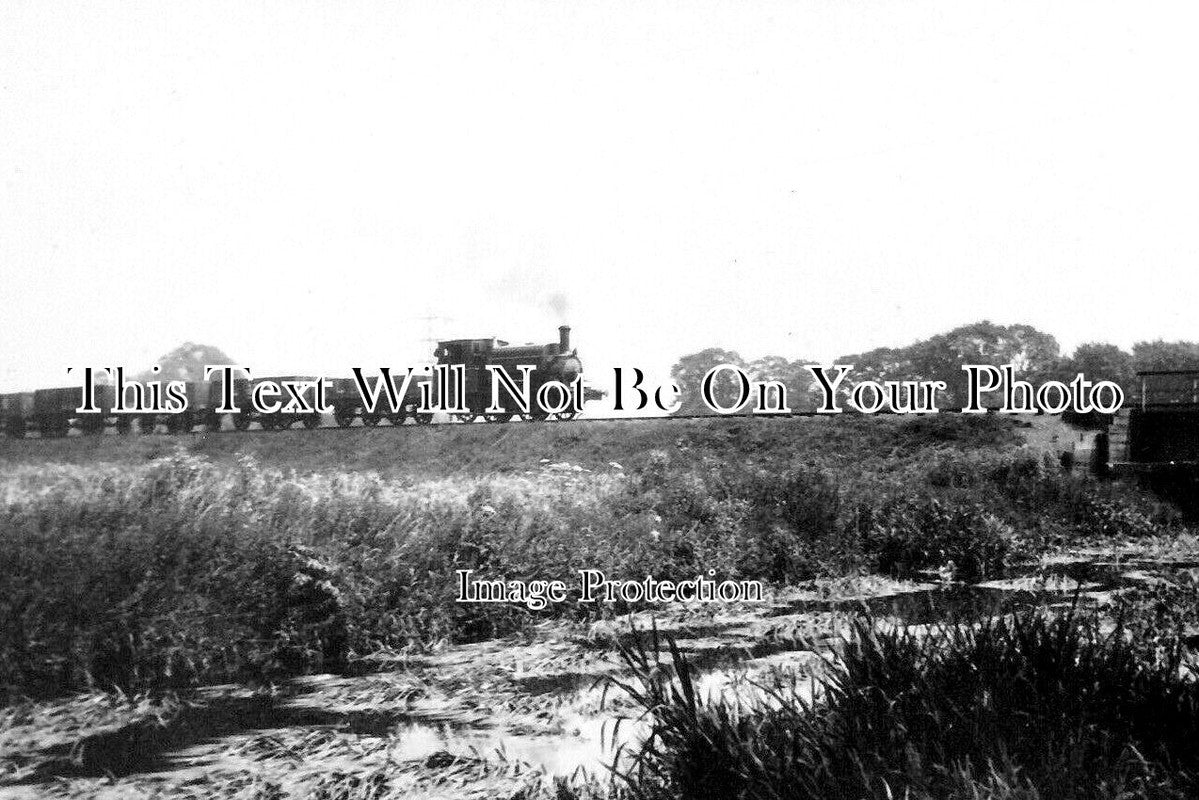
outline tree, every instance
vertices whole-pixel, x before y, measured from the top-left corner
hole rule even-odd
[[[1199,343],[1187,341],[1176,341],[1168,342],[1160,340],[1149,342],[1139,342],[1134,345],[1132,351],[1133,366],[1136,371],[1199,369]]]
[[[965,364],[1014,365],[1021,379],[1036,382],[1054,374],[1059,364],[1060,347],[1054,337],[1027,325],[1003,326],[984,321],[960,327],[911,346],[909,350],[915,379],[945,381],[948,387],[946,395],[952,403],[961,404],[965,402],[967,375],[961,368]]]
[[[914,379],[916,371],[912,362],[910,348],[894,348],[882,347],[861,353],[842,356],[836,359],[835,364],[853,366],[853,371],[848,379],[855,382],[866,380],[880,381],[891,380],[905,380]]]
[[[778,381],[784,384],[787,390],[787,404],[793,410],[815,408],[815,401],[810,397],[815,381],[810,371],[805,367],[813,362],[805,359],[789,360],[781,356],[769,355],[755,360],[748,365],[748,372],[752,380],[761,381]]]
[[[918,378],[911,359],[911,348],[897,348],[881,347],[862,353],[846,355],[836,359],[834,363],[840,365],[853,366],[853,370],[841,384],[839,388],[839,393],[843,399],[848,397],[853,385],[861,381],[914,380]]]
[[[1127,394],[1135,389],[1136,383],[1133,356],[1115,345],[1097,342],[1080,344],[1070,357],[1062,359],[1058,372],[1058,379],[1067,383],[1080,373],[1090,382],[1112,381],[1121,386]]]
[[[718,348],[710,348],[682,357],[672,368],[671,373],[681,392],[681,404],[679,412],[693,414],[714,413],[703,401],[701,386],[703,379],[709,370],[721,364],[729,364],[746,370],[747,365],[738,353]],[[713,381],[713,396],[721,406],[728,407],[735,403],[740,390],[739,383],[732,371],[724,370]]]

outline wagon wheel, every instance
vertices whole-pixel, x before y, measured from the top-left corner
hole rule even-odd
[[[413,415],[417,424],[422,425],[427,425],[433,423],[433,413],[417,412]]]
[[[374,427],[378,425],[382,418],[379,414],[371,413],[369,414],[363,414],[362,417],[363,424],[368,427]]]
[[[473,423],[479,416],[474,412],[464,412],[453,415],[453,418],[457,421],[463,423]]]
[[[138,422],[140,432],[143,434],[149,434],[154,433],[157,423],[157,418],[152,416],[152,417],[141,417]]]
[[[166,424],[167,432],[170,434],[176,434],[184,432],[186,429],[183,419],[177,415],[172,415],[167,418]]]
[[[356,415],[352,412],[340,412],[335,414],[335,421],[338,427],[345,428],[350,427],[353,423]]]
[[[306,429],[312,430],[320,426],[321,421],[319,416],[315,415],[308,415],[303,420],[303,424]]]
[[[491,423],[507,422],[513,415],[508,412],[501,412],[499,413],[485,413],[484,416],[485,421]]]
[[[131,431],[132,425],[132,419],[127,415],[121,415],[117,417],[116,429],[119,434],[127,434]]]
[[[235,429],[239,431],[244,431],[248,430],[252,422],[252,420],[243,414],[237,414],[232,416],[232,421]]]
[[[13,419],[8,422],[5,429],[7,435],[13,438],[24,438],[26,434],[26,428],[23,420],[19,419]]]
[[[218,415],[214,415],[207,421],[206,426],[207,430],[211,432],[219,432],[222,428],[222,418]]]

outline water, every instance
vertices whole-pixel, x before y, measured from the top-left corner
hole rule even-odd
[[[296,680],[277,697],[258,696],[236,687],[212,687],[198,694],[202,703],[186,709],[164,728],[139,722],[111,729],[89,731],[62,744],[47,744],[41,754],[49,757],[48,767],[28,779],[35,784],[56,776],[183,774],[233,763],[230,752],[251,759],[263,740],[295,738],[322,731],[345,740],[369,742],[378,756],[435,770],[450,756],[526,763],[557,777],[584,772],[603,776],[617,759],[618,750],[634,750],[650,729],[645,721],[617,721],[622,713],[636,714],[616,691],[617,707],[605,703],[595,675],[567,658],[543,672],[504,672],[496,665],[526,658],[526,645],[498,641],[454,648],[429,660],[417,669],[446,693],[439,698],[372,700],[400,695],[374,694],[371,681],[403,685],[402,673],[382,672],[353,677],[315,676]],[[793,599],[752,617],[681,625],[671,632],[694,670],[694,682],[700,696],[766,703],[772,700],[757,684],[768,678],[793,676],[797,689],[811,699],[812,678],[828,667],[828,657],[843,629],[836,621],[865,609],[880,618],[915,626],[991,617],[1038,606],[1061,607],[1100,605],[1130,587],[1160,580],[1163,573],[1199,570],[1199,561],[1150,561],[1061,560],[1023,566],[1018,577],[973,585],[924,583],[871,597]],[[482,691],[484,703],[477,707],[459,697],[451,686],[472,687],[479,696],[478,680],[493,681],[498,693],[494,705]],[[650,634],[625,632],[619,638],[650,648]],[[550,646],[580,652],[583,648],[556,639]],[[521,713],[504,709],[512,697],[520,700]],[[663,666],[669,670],[670,655],[662,654]],[[345,697],[365,698],[347,706]]]

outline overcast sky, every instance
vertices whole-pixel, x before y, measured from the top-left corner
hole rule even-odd
[[[67,365],[123,364],[138,369],[185,340],[217,345],[259,374],[284,371],[340,374],[351,366],[418,363],[432,349],[423,339],[495,335],[517,342],[554,340],[560,319],[570,322],[587,368],[624,364],[665,369],[680,355],[709,346],[822,360],[880,345],[901,345],[979,318],[1032,324],[1057,336],[1066,349],[1090,340],[1199,339],[1195,290],[1199,282],[1199,58],[1195,4],[900,2],[297,2],[91,3],[3,0],[0,11],[0,391],[70,383]]]

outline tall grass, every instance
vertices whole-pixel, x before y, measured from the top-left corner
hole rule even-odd
[[[537,613],[518,605],[456,603],[455,570],[473,569],[479,577],[575,581],[579,569],[601,569],[614,578],[685,578],[714,568],[720,577],[787,582],[860,570],[907,576],[948,567],[963,580],[1002,575],[1012,558],[1045,542],[1082,535],[1137,536],[1166,529],[1176,522],[1142,496],[1065,474],[1038,453],[1012,445],[1008,429],[990,421],[944,420],[894,424],[828,421],[809,427],[742,423],[686,425],[674,446],[639,454],[636,469],[529,470],[521,474],[461,473],[425,479],[339,469],[305,473],[268,467],[247,454],[214,460],[183,449],[141,464],[12,464],[0,466],[0,692],[50,695],[92,687],[142,690],[216,680],[267,679],[304,670],[343,668],[350,659],[378,650],[500,635],[546,615],[610,614],[625,609],[564,603]],[[498,435],[461,425],[466,438]]]
[[[623,685],[652,722],[652,733],[621,774],[633,798],[666,798],[1027,798],[1073,800],[1193,797],[1199,790],[1199,689],[1179,673],[1179,649],[1166,661],[1145,658],[1121,627],[1104,634],[1093,619],[1040,613],[1018,618],[948,625],[930,633],[901,629],[881,630],[871,619],[858,620],[836,666],[814,682],[814,695],[805,684],[775,678],[762,698],[751,702],[699,696],[686,661],[672,644],[672,664],[663,664],[655,653],[625,651],[638,680]]]
[[[604,525],[603,505],[619,478],[559,476],[405,482],[352,473],[300,477],[265,468],[250,459],[219,466],[185,453],[137,469],[65,467],[54,471],[19,468],[5,476],[2,518],[5,555],[0,573],[0,681],[10,689],[48,695],[88,686],[142,688],[341,666],[350,653],[509,630],[524,618],[520,609],[506,606],[466,606],[454,602],[456,569],[469,568],[513,578],[569,576],[569,569],[596,564],[618,570],[641,561],[637,541]]]

